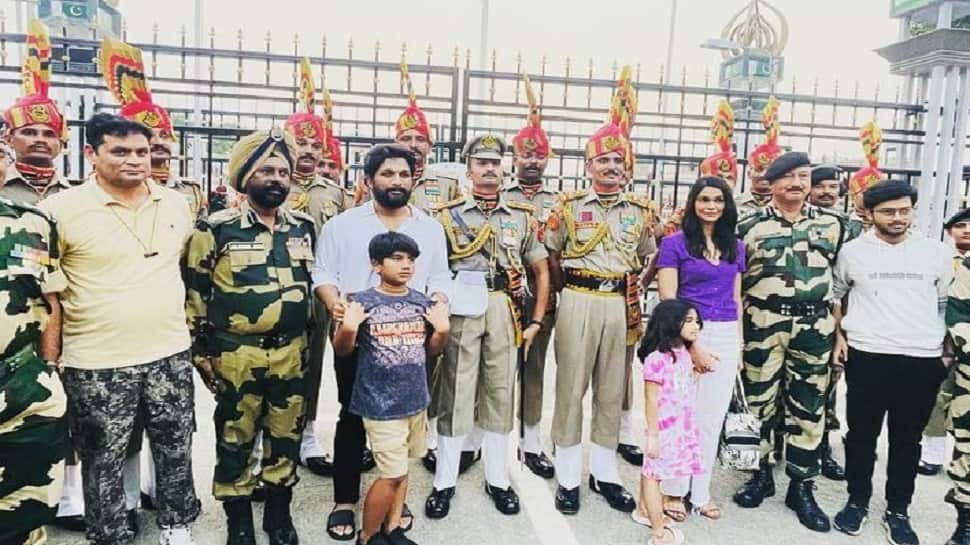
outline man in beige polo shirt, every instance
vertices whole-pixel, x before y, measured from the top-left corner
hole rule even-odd
[[[198,517],[200,505],[194,491],[191,461],[191,437],[194,427],[193,379],[184,306],[185,292],[178,264],[194,221],[184,198],[175,191],[149,182],[151,132],[140,124],[109,114],[97,114],[87,122],[85,155],[95,172],[84,184],[46,199],[40,205],[58,221],[63,269],[69,284],[60,295],[63,312],[62,375],[68,397],[74,445],[81,459],[88,539],[95,545],[128,545],[135,536],[127,523],[122,472],[127,447],[139,409],[149,437],[156,467],[158,522],[162,530],[160,545],[192,545],[189,524]]]

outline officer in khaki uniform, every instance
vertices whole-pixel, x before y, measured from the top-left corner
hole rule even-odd
[[[323,88],[323,101],[324,119],[326,131],[326,145],[319,163],[317,173],[323,178],[329,192],[331,201],[340,203],[339,211],[342,212],[354,206],[354,193],[343,186],[341,181],[344,175],[345,167],[341,142],[333,133],[333,105],[328,89]]]
[[[0,316],[0,449],[2,455],[0,478],[0,543],[7,545],[40,545],[46,542],[44,525],[53,522],[61,492],[68,441],[66,414],[67,402],[58,373],[45,360],[57,360],[56,348],[60,330],[59,324],[48,327],[52,314],[51,300],[57,298],[46,294],[64,290],[66,279],[59,265],[57,236],[53,220],[34,208],[0,198],[0,240],[4,261],[0,283],[0,292],[10,304]]]
[[[526,350],[541,328],[549,293],[548,253],[538,240],[539,227],[528,206],[506,201],[499,193],[503,175],[502,160],[507,145],[498,136],[486,135],[470,140],[463,152],[473,184],[473,195],[441,205],[438,215],[448,241],[450,267],[455,276],[451,330],[433,392],[438,419],[438,456],[433,489],[426,503],[426,513],[429,518],[442,518],[448,515],[458,475],[461,450],[467,435],[475,424],[484,431],[485,487],[497,510],[507,515],[519,512],[519,500],[509,481],[507,449],[509,434],[513,429],[518,348],[524,341]],[[532,269],[536,279],[535,304],[531,314],[523,318],[521,311],[527,288],[526,269]]]
[[[221,211],[202,221],[190,240],[186,258],[187,313],[193,338],[193,355],[196,364],[216,398],[215,423],[217,441],[213,493],[222,503],[228,519],[228,545],[254,544],[251,498],[258,477],[267,487],[263,523],[271,545],[295,545],[299,542],[289,513],[293,487],[298,481],[296,470],[304,421],[304,356],[310,319],[310,270],[316,233],[310,216],[283,207],[290,185],[289,177],[296,153],[291,135],[275,128],[270,134],[258,132],[240,140],[232,149],[229,165],[229,182],[248,197],[236,208]],[[255,461],[251,457],[258,431],[262,432],[263,448],[262,468],[259,477],[252,474]]]
[[[656,251],[654,207],[647,197],[621,191],[631,178],[635,159],[629,132],[637,109],[629,67],[625,67],[611,110],[610,121],[592,136],[586,146],[586,170],[592,181],[592,189],[563,196],[561,205],[548,222],[545,237],[554,276],[562,279],[553,284],[562,287],[556,321],[555,353],[557,361],[555,410],[551,437],[556,448],[556,474],[559,484],[555,500],[556,508],[565,514],[578,513],[582,463],[583,399],[592,382],[593,400],[590,489],[606,498],[611,507],[629,513],[636,507],[632,496],[620,485],[616,457],[624,400],[629,394],[633,353],[641,328],[639,277],[649,256]]]
[[[540,242],[544,242],[544,233],[547,222],[558,202],[558,194],[543,185],[543,175],[552,153],[548,137],[542,127],[538,105],[528,76],[523,76],[529,108],[528,123],[512,139],[516,181],[502,189],[501,198],[508,203],[523,204],[539,225],[538,237]],[[522,392],[520,409],[524,425],[523,437],[519,456],[533,473],[548,480],[554,476],[554,466],[542,450],[540,425],[542,414],[545,364],[555,316],[555,298],[550,296],[542,326],[526,357],[525,367],[522,376]],[[527,299],[527,316],[535,302],[535,277],[527,270],[527,276],[530,295]]]
[[[402,77],[407,87],[409,98],[408,105],[398,118],[395,124],[394,141],[411,149],[416,158],[416,166],[414,175],[415,185],[412,191],[410,204],[432,215],[436,207],[444,203],[452,201],[460,197],[462,193],[458,180],[442,176],[426,176],[426,168],[433,145],[430,128],[425,114],[417,103],[416,95],[405,63],[401,63]],[[357,185],[354,204],[359,205],[371,198],[362,178]]]
[[[829,519],[816,503],[813,492],[813,480],[820,472],[818,450],[825,428],[824,417],[835,323],[831,310],[833,267],[844,238],[842,221],[836,215],[807,203],[811,174],[809,156],[803,153],[789,152],[776,159],[764,175],[772,183],[773,203],[760,212],[747,216],[738,224],[738,235],[747,247],[748,268],[743,277],[744,308],[742,324],[745,341],[743,379],[747,401],[762,422],[761,467],[733,498],[740,507],[754,508],[774,493],[774,481],[768,458],[771,448],[770,434],[777,428],[779,396],[785,401],[786,471],[791,479],[785,504],[795,511],[802,525],[816,531],[829,531]]]
[[[784,152],[778,144],[780,132],[780,126],[778,118],[779,105],[778,100],[771,96],[762,113],[762,123],[765,130],[765,142],[757,147],[749,154],[748,163],[748,175],[751,185],[748,192],[737,194],[735,200],[739,218],[761,210],[770,203],[772,197],[770,183],[764,179],[764,174],[770,164]]]
[[[297,94],[304,110],[289,116],[285,124],[285,129],[293,138],[296,144],[296,153],[289,197],[285,206],[292,210],[308,215],[313,219],[315,234],[319,233],[323,225],[345,209],[345,192],[318,174],[318,167],[328,148],[329,135],[325,120],[314,113],[315,97],[314,80],[309,59],[304,56],[300,66],[300,87]],[[301,441],[300,462],[316,475],[327,476],[332,475],[333,467],[330,457],[325,454],[316,439],[314,423],[317,412],[324,356],[329,329],[329,317],[325,306],[315,298],[312,304],[314,324],[310,334],[306,381],[306,408],[307,418]]]

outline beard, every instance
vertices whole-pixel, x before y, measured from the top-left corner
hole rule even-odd
[[[384,208],[395,209],[400,208],[407,205],[410,199],[411,191],[404,188],[382,189],[374,187],[372,190],[374,200]]]
[[[246,192],[252,200],[261,207],[269,209],[277,208],[285,202],[289,193],[288,189],[276,184],[268,185],[250,189]]]

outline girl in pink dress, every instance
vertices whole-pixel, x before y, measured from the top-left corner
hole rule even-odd
[[[702,326],[701,319],[692,305],[682,300],[670,299],[660,303],[654,310],[637,354],[643,360],[643,376],[645,387],[645,415],[647,430],[646,445],[641,481],[641,503],[645,505],[652,531],[648,545],[680,545],[685,537],[679,530],[670,526],[663,513],[661,480],[690,477],[701,472],[699,436],[695,416],[696,384],[692,361],[687,349],[697,338]]]

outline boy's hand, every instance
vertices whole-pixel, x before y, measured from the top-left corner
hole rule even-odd
[[[437,332],[448,331],[450,328],[450,313],[449,306],[445,303],[439,302],[435,302],[429,309],[424,312],[424,317]]]
[[[355,330],[367,319],[371,316],[366,312],[363,306],[357,301],[346,303],[342,323],[344,327]]]

